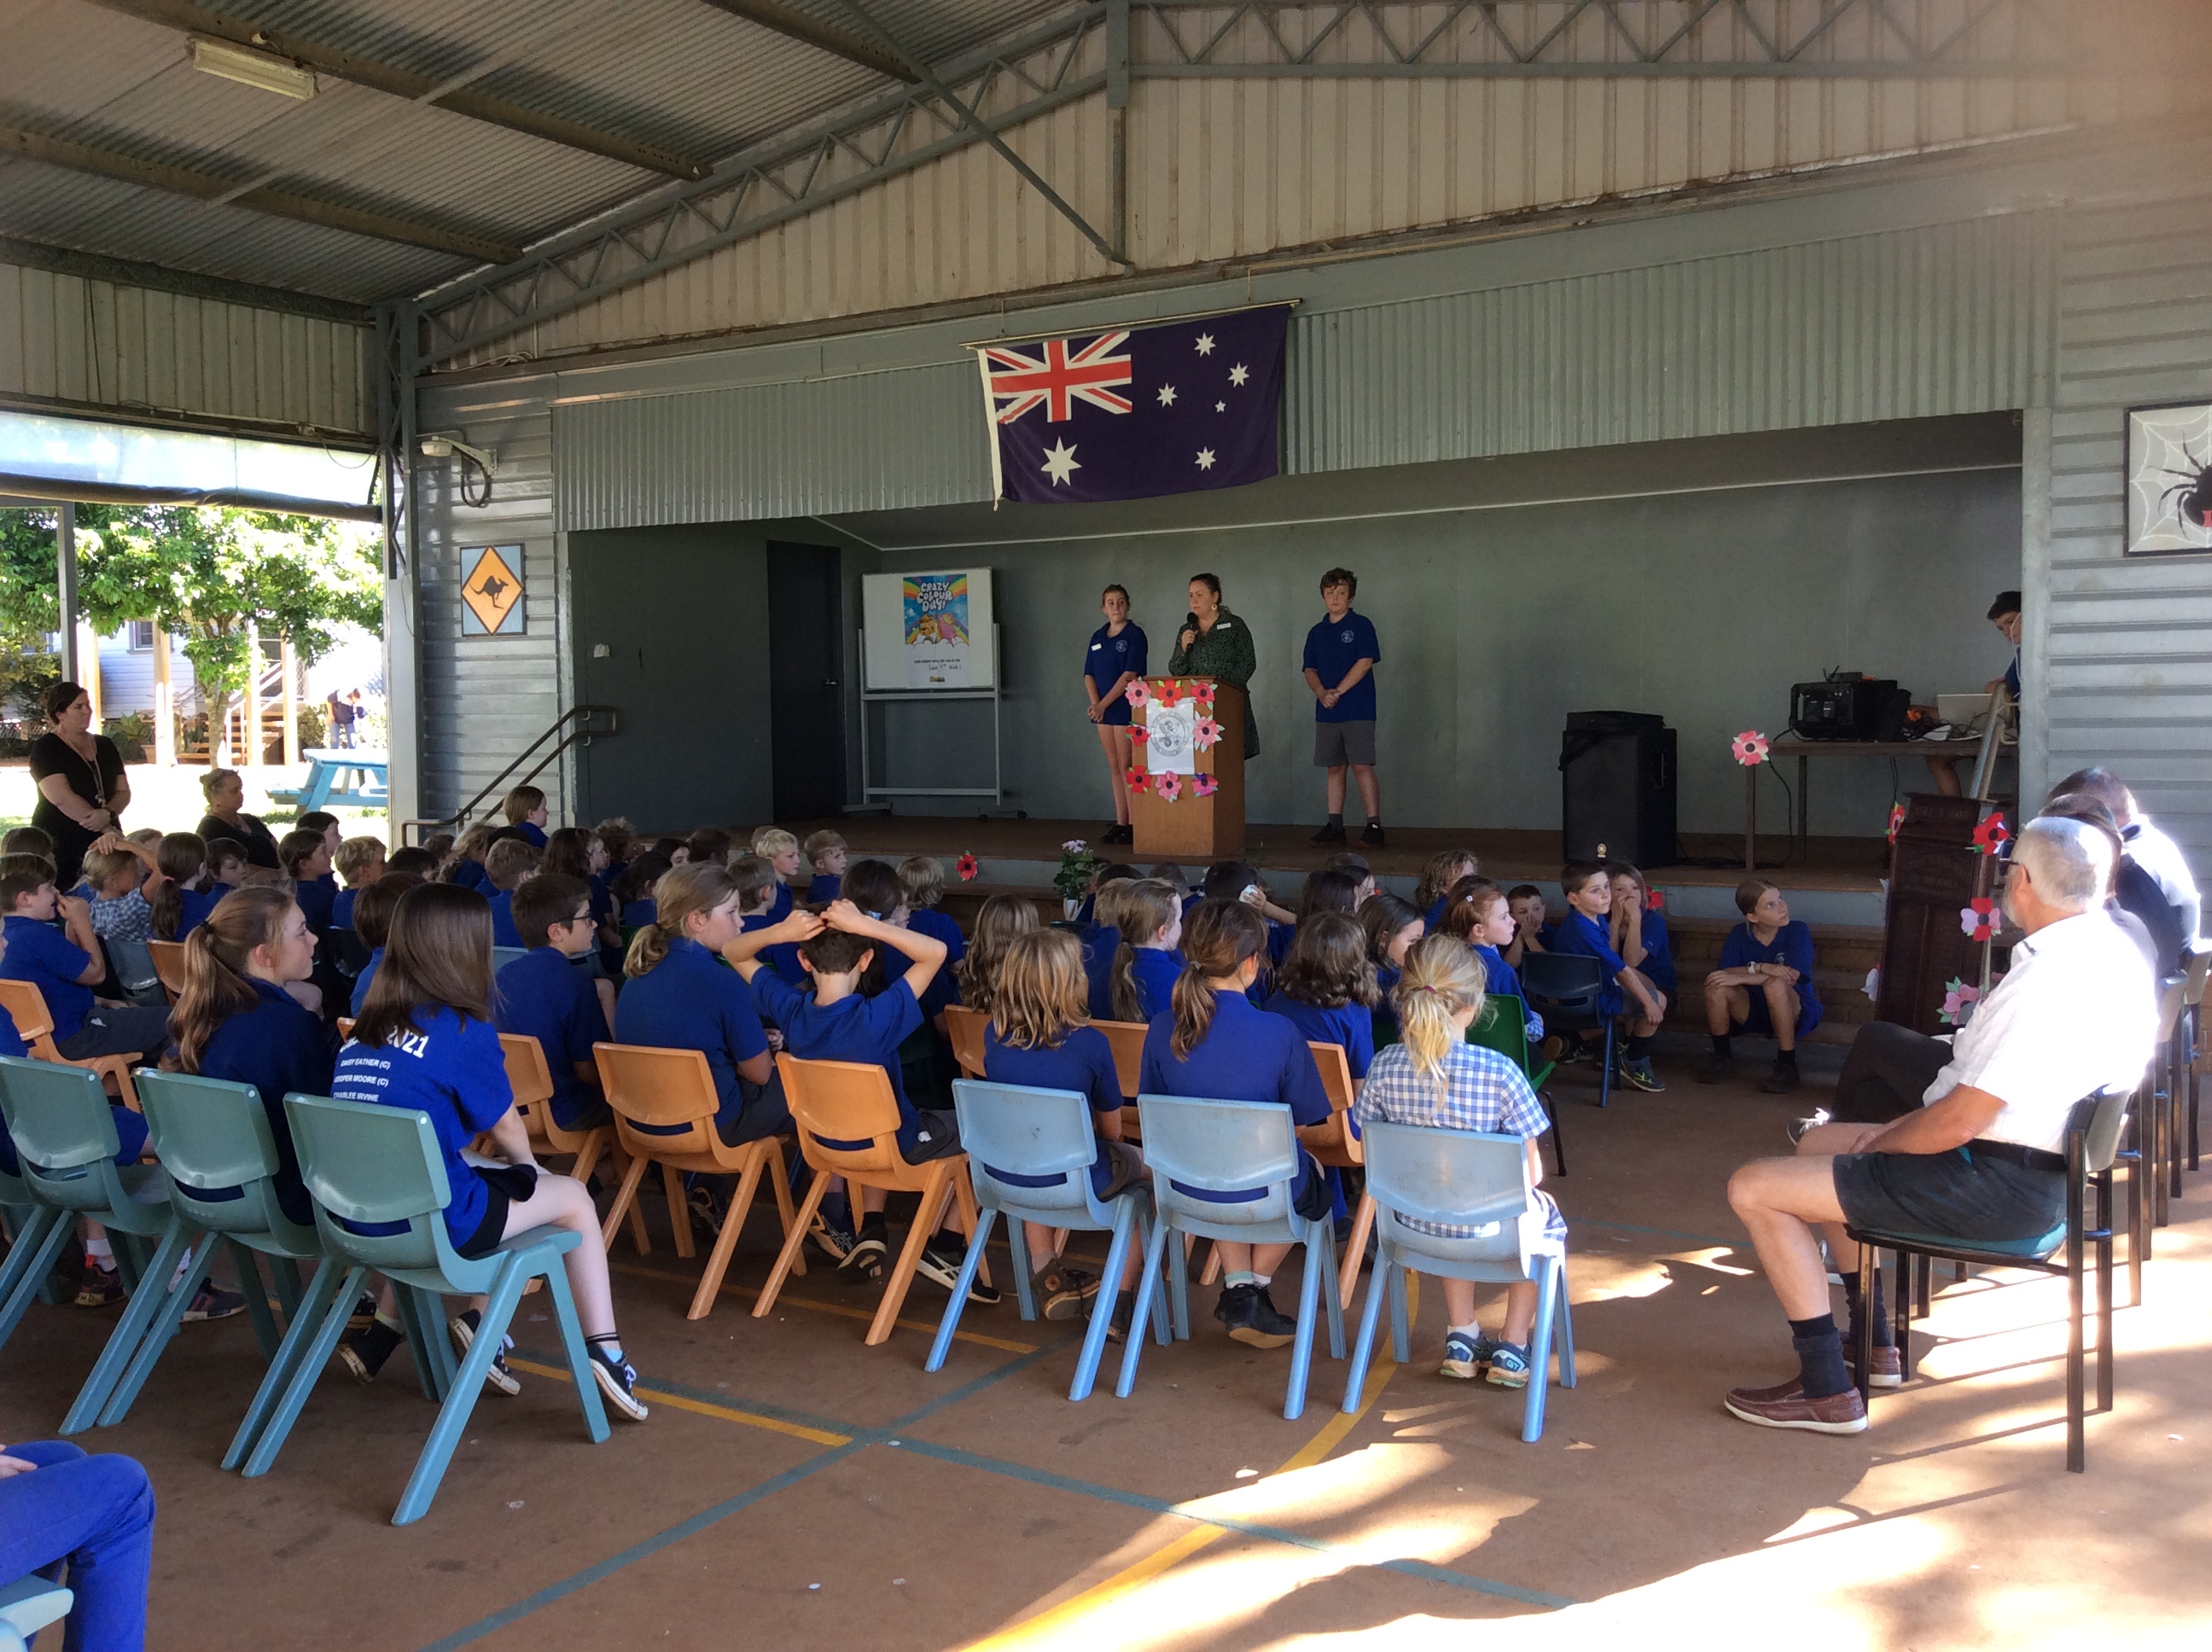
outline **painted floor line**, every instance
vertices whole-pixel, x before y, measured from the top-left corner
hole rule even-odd
[[[793,1436],[825,1446],[842,1446],[852,1442],[855,1436],[848,1432],[836,1432],[751,1410],[739,1408],[659,1385],[639,1384],[637,1394],[647,1400]],[[571,1380],[568,1370],[530,1358],[510,1356],[507,1364],[514,1370],[565,1382]]]
[[[787,1290],[778,1296],[775,1307],[788,1306],[868,1321],[874,1318],[876,1309],[828,1303],[793,1295]],[[955,1339],[1022,1355],[1037,1351],[1041,1345],[994,1337],[963,1329],[955,1332]],[[629,1263],[609,1262],[610,1271],[696,1286],[697,1282],[682,1274]],[[934,1337],[939,1327],[933,1322],[900,1318],[893,1321],[896,1327]],[[757,1290],[724,1282],[717,1295],[757,1297]]]

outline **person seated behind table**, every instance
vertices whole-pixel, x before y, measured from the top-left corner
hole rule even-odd
[[[1679,1001],[1679,981],[1671,948],[1671,937],[1657,898],[1639,870],[1626,861],[1613,859],[1607,862],[1613,894],[1609,927],[1614,951],[1652,983],[1669,1005]]]
[[[1531,1008],[1516,972],[1500,952],[1501,944],[1510,940],[1516,929],[1505,893],[1490,879],[1477,878],[1464,880],[1453,890],[1440,931],[1466,943],[1484,968],[1485,997],[1515,999],[1529,1048],[1536,1048],[1545,1036],[1542,1017]]]
[[[1544,896],[1537,885],[1523,884],[1507,890],[1508,905],[1516,927],[1512,938],[1500,949],[1501,957],[1517,971],[1528,953],[1547,951],[1553,929]]]
[[[1787,1094],[1800,1087],[1796,1048],[1823,1018],[1814,979],[1814,949],[1808,924],[1792,920],[1781,890],[1769,880],[1751,877],[1739,884],[1735,901],[1744,919],[1723,939],[1718,968],[1705,977],[1704,990],[1712,1050],[1696,1074],[1700,1084],[1717,1084],[1734,1078],[1731,1036],[1738,1027],[1755,1036],[1774,1037],[1778,1047],[1774,1067],[1760,1088],[1768,1094]]]
[[[2145,921],[2161,942],[2166,933],[2178,929],[2183,944],[2166,958],[2166,971],[2183,966],[2185,951],[2201,934],[2202,903],[2197,884],[2180,847],[2140,810],[2133,793],[2113,771],[2099,766],[2071,774],[2052,788],[2051,795],[2083,793],[2106,803],[2120,833],[2127,860],[2153,884],[2172,915],[2154,925],[2147,916]],[[2138,887],[2131,877],[2130,888]]]
[[[365,835],[343,841],[333,856],[333,865],[346,884],[332,902],[330,923],[336,929],[353,928],[353,909],[361,892],[383,875],[386,865],[386,847],[381,839]]]
[[[368,956],[352,987],[349,1003],[350,1014],[357,1019],[363,1011],[374,976],[383,960],[392,914],[401,896],[424,880],[403,872],[388,872],[379,882],[362,891],[355,908],[355,932]]]
[[[471,825],[449,848],[436,876],[438,881],[471,889],[488,890],[483,858],[500,829],[487,821]]]
[[[630,934],[656,920],[655,893],[659,878],[672,869],[672,862],[657,851],[648,851],[635,858],[615,890],[620,915],[620,928]]]
[[[988,1082],[1079,1093],[1091,1109],[1097,1152],[1090,1171],[1092,1192],[1103,1203],[1148,1176],[1139,1150],[1121,1139],[1123,1097],[1111,1047],[1104,1034],[1083,1023],[1085,982],[1075,937],[1065,931],[1033,929],[1013,938],[1005,955],[992,1015],[984,1032],[984,1077]],[[1047,1320],[1073,1320],[1099,1289],[1097,1278],[1054,1259],[1052,1230],[1032,1222],[1024,1230],[1034,1272],[1032,1287]],[[1127,1255],[1108,1333],[1114,1341],[1126,1339],[1133,1314],[1139,1258],[1133,1243]]]
[[[385,957],[353,1034],[339,1054],[330,1094],[338,1100],[424,1111],[428,1116],[441,1150],[450,1196],[441,1214],[453,1247],[464,1259],[482,1259],[516,1234],[551,1224],[582,1236],[562,1257],[593,1376],[605,1399],[623,1416],[642,1422],[647,1414],[617,1330],[597,1211],[581,1182],[539,1168],[514,1101],[490,1005],[493,990],[489,906],[480,895],[446,884],[422,884],[406,890],[393,909]],[[399,1333],[380,1320],[346,1350],[366,1366],[388,1355]],[[482,1168],[464,1156],[478,1133],[489,1132],[504,1165]],[[405,1224],[366,1224],[363,1233],[405,1231]],[[462,1318],[454,1333],[465,1345],[476,1327]],[[379,1331],[381,1351],[365,1345]]]
[[[1317,913],[1304,923],[1263,1006],[1267,1012],[1289,1019],[1308,1042],[1340,1045],[1355,1090],[1368,1072],[1374,1052],[1373,1006],[1379,999],[1364,929],[1356,919],[1337,913]]]
[[[517,836],[494,842],[485,853],[486,896],[491,914],[495,947],[520,948],[526,944],[516,927],[511,910],[515,889],[536,874],[543,860],[544,851]]]
[[[752,854],[770,862],[777,878],[775,898],[768,914],[773,922],[781,922],[793,910],[795,888],[805,886],[804,857],[798,837],[781,828],[771,826],[759,829],[753,834],[751,849]]]
[[[39,988],[52,1025],[52,1042],[65,1060],[76,1061],[112,1054],[138,1056],[149,1065],[157,1063],[167,1045],[169,1007],[116,1004],[98,1000],[92,988],[106,981],[108,974],[98,938],[92,931],[88,904],[56,890],[53,864],[37,856],[0,856],[0,909],[8,949],[0,962],[0,977],[25,981]]]
[[[1242,902],[1208,899],[1189,915],[1183,938],[1186,965],[1173,990],[1171,1010],[1152,1022],[1144,1045],[1141,1089],[1148,1094],[1274,1103],[1286,1107],[1296,1126],[1326,1122],[1331,1108],[1306,1041],[1289,1019],[1259,1010],[1246,996],[1258,978],[1267,947],[1265,920]],[[1226,1272],[1215,1313],[1233,1339],[1260,1348],[1275,1348],[1291,1341],[1297,1323],[1277,1310],[1267,1291],[1273,1271],[1288,1253],[1289,1246],[1216,1242]],[[1312,1221],[1331,1214],[1329,1185],[1310,1154],[1301,1151],[1292,1192],[1297,1212]],[[1224,1203],[1242,1195],[1206,1193],[1198,1196]]]
[[[2124,841],[2108,807],[2100,799],[2085,793],[2066,793],[2052,797],[2045,803],[2043,816],[2080,820],[2108,837],[2113,853],[2115,872],[2112,884],[2106,891],[2103,904],[2108,918],[2122,927],[2136,944],[2156,982],[2167,974],[2167,960],[2179,957],[2182,948],[2178,917],[2147,872],[2126,859]]]
[[[1466,1042],[1465,1033],[1481,1012],[1485,996],[1480,963],[1455,937],[1431,936],[1412,949],[1397,993],[1397,1011],[1403,1030],[1401,1042],[1379,1053],[1355,1104],[1354,1115],[1363,1129],[1378,1122],[1522,1137],[1532,1190],[1544,1174],[1537,1139],[1550,1125],[1520,1066],[1497,1051]],[[1468,1381],[1483,1376],[1494,1386],[1524,1388],[1544,1351],[1531,1346],[1539,1289],[1533,1281],[1507,1286],[1504,1320],[1498,1339],[1484,1335],[1478,1322],[1474,1282],[1442,1278],[1447,1326],[1445,1352],[1438,1375]],[[1555,1242],[1565,1236],[1565,1221],[1549,1195],[1531,1191],[1531,1207],[1541,1212],[1544,1237]],[[1473,1237],[1484,1229],[1401,1218],[1408,1228],[1443,1237]]]
[[[155,865],[161,876],[149,899],[149,939],[183,941],[209,914],[227,890],[214,890],[205,873],[209,852],[204,841],[192,833],[164,834],[155,851]]]
[[[961,1004],[988,1015],[994,1005],[998,979],[1007,949],[1017,936],[1039,929],[1041,922],[1035,902],[1025,896],[1001,893],[988,897],[978,913],[968,951],[956,974]]]
[[[1638,1089],[1656,1093],[1665,1090],[1650,1059],[1654,1041],[1666,1011],[1666,999],[1642,973],[1627,963],[1612,944],[1609,920],[1613,898],[1612,882],[1603,865],[1594,862],[1574,862],[1564,867],[1561,882],[1571,911],[1558,926],[1549,951],[1598,957],[1607,978],[1599,999],[1599,1012],[1607,1018],[1625,1017],[1633,1009],[1631,1033],[1619,1060],[1618,1076]]]
[[[2077,1103],[2098,1090],[2137,1085],[2154,1046],[2158,1018],[2151,975],[2132,944],[2099,909],[2113,865],[2108,841],[2084,822],[2045,817],[2028,822],[2014,841],[2001,897],[2008,920],[2023,932],[2007,973],[1949,1042],[1880,1021],[1859,1028],[1836,1086],[1833,1121],[1806,1130],[1792,1157],[1756,1160],[1735,1172],[1728,1191],[1790,1324],[1800,1372],[1776,1387],[1730,1390],[1723,1404],[1739,1419],[1763,1426],[1838,1434],[1863,1431],[1868,1418],[1832,1315],[1820,1229],[1838,1260],[1857,1254],[1847,1229],[1885,1229],[1979,1243],[2039,1237],[2063,1219],[2068,1196],[2064,1137]],[[1879,1295],[1862,1304],[1854,1267],[1841,1269],[1855,1354],[1862,1311],[1869,1315],[1877,1345],[1866,1380],[1874,1388],[1899,1387],[1902,1367]]]
[[[87,851],[82,865],[83,877],[91,891],[88,902],[91,928],[103,941],[143,942],[151,938],[153,914],[146,891],[159,892],[161,882],[157,853],[112,832],[98,838]]]
[[[1410,948],[1422,938],[1427,926],[1420,911],[1396,896],[1382,890],[1362,904],[1358,914],[1370,962],[1375,969],[1378,999],[1372,1015],[1376,1048],[1397,1039],[1399,1030],[1391,999]]]
[[[1160,879],[1143,878],[1115,885],[1118,936],[1106,985],[1109,1016],[1093,1015],[1091,1018],[1144,1024],[1169,1009],[1174,983],[1180,975],[1183,961],[1178,949],[1182,928],[1182,906],[1174,886]]]
[[[2017,708],[2021,691],[2021,648],[2023,631],[2021,593],[2018,589],[1998,592],[1984,616],[2013,647],[2013,657],[2003,676],[1986,682],[1984,691],[1992,695],[2003,689],[2014,708]],[[1926,755],[1926,764],[1940,794],[1960,796],[1963,789],[1956,766],[1966,758],[1961,756],[1937,756],[1931,752]]]
[[[499,1032],[534,1037],[544,1054],[553,1090],[550,1105],[555,1123],[566,1131],[587,1130],[609,1122],[611,1115],[601,1094],[592,1046],[611,1038],[599,982],[572,963],[596,947],[596,926],[590,916],[590,886],[582,879],[558,873],[542,873],[517,887],[511,907],[515,927],[528,951],[497,971],[495,1020]]]
[[[811,833],[805,841],[805,853],[812,873],[808,887],[808,899],[815,903],[838,900],[848,865],[848,844],[838,832],[825,829]]]
[[[503,799],[501,811],[507,825],[532,847],[542,850],[546,845],[550,810],[545,793],[533,785],[526,784],[514,787]]]
[[[1428,931],[1432,932],[1442,922],[1446,898],[1452,888],[1464,879],[1480,875],[1479,859],[1465,849],[1446,849],[1431,856],[1425,866],[1412,903],[1421,915]]]
[[[781,1028],[789,1053],[800,1059],[872,1064],[884,1068],[900,1116],[896,1143],[905,1162],[914,1166],[961,1152],[957,1116],[951,1112],[916,1109],[908,1100],[902,1082],[899,1046],[923,1023],[919,1003],[944,959],[942,942],[870,916],[851,902],[840,899],[819,916],[800,909],[769,929],[739,936],[726,946],[724,955],[755,988],[762,1006]],[[871,1278],[879,1272],[888,1251],[883,1188],[863,1187],[861,1224],[839,1266],[844,1278]],[[948,1291],[955,1286],[966,1248],[951,1224],[949,1204],[939,1230],[926,1241],[917,1271]],[[814,986],[811,995],[789,987],[762,966],[756,955],[766,946],[796,940]],[[907,961],[906,971],[871,998],[860,990],[879,946],[896,952]],[[969,1290],[969,1301],[995,1303],[1000,1292],[978,1278]],[[843,1244],[849,1235],[836,1232],[828,1245]]]
[[[65,1627],[48,1642],[76,1652],[140,1652],[144,1644],[156,1501],[146,1470],[130,1456],[106,1454],[88,1456],[79,1446],[62,1441],[40,1441],[0,1447],[0,1567],[12,1578],[36,1572],[56,1577],[65,1564],[73,1600]]]

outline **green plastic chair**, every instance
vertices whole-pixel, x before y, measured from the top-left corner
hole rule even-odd
[[[293,1094],[284,1098],[304,1181],[316,1205],[316,1225],[325,1249],[349,1265],[320,1272],[301,1315],[319,1321],[295,1371],[246,1458],[244,1474],[264,1473],[311,1394],[346,1323],[345,1309],[372,1269],[399,1285],[432,1295],[486,1295],[479,1333],[448,1380],[438,1417],[394,1514],[392,1524],[408,1525],[427,1512],[483,1386],[484,1377],[530,1278],[544,1278],[581,1410],[594,1444],[607,1439],[610,1430],[561,1258],[582,1236],[544,1226],[513,1236],[484,1258],[467,1260],[454,1252],[441,1215],[452,1195],[438,1142],[428,1116],[421,1111]],[[422,1324],[422,1298],[416,1298],[409,1330],[428,1352],[444,1342]],[[360,1234],[347,1224],[406,1224],[404,1233]]]
[[[1466,1042],[1497,1051],[1516,1062],[1527,1076],[1529,1086],[1550,1118],[1555,1174],[1566,1175],[1563,1139],[1556,1111],[1545,1102],[1540,1089],[1555,1070],[1555,1064],[1547,1061],[1539,1067],[1533,1066],[1520,999],[1502,994],[1486,996],[1482,1011],[1467,1029]]]

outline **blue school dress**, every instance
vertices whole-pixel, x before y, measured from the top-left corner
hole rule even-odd
[[[1073,1028],[1058,1048],[1011,1048],[1000,1042],[995,1024],[986,1024],[984,1077],[989,1082],[1081,1093],[1096,1115],[1118,1114],[1124,1102],[1110,1045],[1103,1034],[1092,1028]],[[1111,1185],[1114,1167],[1103,1129],[1097,1134],[1097,1153],[1090,1172],[1094,1193],[1103,1196]],[[1057,1186],[1059,1178],[1009,1175],[994,1167],[993,1172],[1012,1186]]]
[[[599,1095],[575,1076],[576,1065],[593,1062],[592,1045],[611,1037],[593,978],[572,965],[568,957],[550,944],[533,949],[504,966],[498,973],[494,1019],[500,1032],[535,1037],[543,1050],[553,1087],[550,1106],[555,1121],[562,1129],[579,1129],[598,1113]]]
[[[198,1072],[204,1078],[252,1084],[258,1093],[280,1159],[273,1186],[280,1208],[289,1219],[304,1225],[313,1223],[313,1204],[301,1181],[283,1097],[293,1090],[314,1096],[331,1094],[337,1054],[332,1036],[318,1017],[276,985],[250,978],[257,999],[253,1007],[228,1017],[216,1027],[200,1053]],[[200,1197],[214,1200],[240,1196],[240,1189],[198,1189]]]
[[[1795,920],[1778,930],[1771,941],[1762,944],[1753,932],[1748,921],[1737,924],[1724,939],[1717,968],[1723,969],[1742,968],[1755,963],[1778,963],[1796,970],[1801,978],[1795,985],[1800,1001],[1796,1037],[1802,1041],[1823,1018],[1824,1010],[1816,995],[1814,945],[1808,924]],[[1742,1026],[1747,1033],[1772,1037],[1773,1023],[1762,992],[1748,991],[1749,1013]]]
[[[1216,991],[1216,1011],[1205,1038],[1183,1059],[1173,1054],[1174,1017],[1166,1013],[1152,1020],[1145,1042],[1141,1074],[1141,1090],[1149,1094],[1279,1103],[1289,1108],[1295,1125],[1308,1126],[1326,1122],[1331,1114],[1328,1098],[1304,1036],[1287,1018],[1257,1009],[1241,993]],[[1190,1189],[1192,1196],[1214,1202],[1248,1202],[1262,1195],[1262,1190],[1212,1193]],[[1309,1155],[1302,1152],[1293,1197],[1304,1195],[1319,1169]]]
[[[1620,972],[1628,967],[1610,944],[1608,926],[1578,911],[1572,911],[1558,926],[1543,944],[1549,951],[1597,957],[1603,964],[1606,981],[1599,998],[1599,1013],[1608,1017],[1620,1016],[1627,1002],[1625,990],[1617,983]]]
[[[337,1057],[331,1092],[335,1099],[423,1111],[432,1123],[447,1177],[450,1198],[442,1213],[450,1241],[464,1253],[481,1249],[489,1205],[487,1182],[479,1169],[462,1156],[477,1137],[501,1121],[514,1102],[497,1029],[448,1007],[427,1004],[416,1006],[411,1016],[416,1031],[401,1030],[391,1042],[374,1048],[356,1040],[347,1042]],[[365,1235],[404,1231],[405,1224],[350,1224]]]

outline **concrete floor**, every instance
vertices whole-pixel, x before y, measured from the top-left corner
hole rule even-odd
[[[2063,1284],[1991,1275],[1944,1290],[1921,1327],[1922,1380],[1876,1402],[1874,1429],[1845,1440],[1763,1432],[1729,1419],[1718,1401],[1731,1382],[1778,1380],[1790,1367],[1786,1331],[1723,1203],[1727,1169],[1781,1145],[1784,1121],[1821,1098],[1696,1088],[1676,1063],[1665,1096],[1624,1095],[1600,1114],[1578,1071],[1559,1084],[1572,1174],[1552,1183],[1570,1217],[1581,1388],[1555,1394],[1544,1440],[1518,1442],[1519,1397],[1432,1376],[1443,1333],[1437,1292],[1421,1292],[1412,1366],[1379,1370],[1354,1417],[1337,1412],[1345,1366],[1319,1357],[1305,1417],[1280,1418],[1286,1357],[1229,1344],[1195,1290],[1193,1341],[1148,1351],[1133,1397],[1066,1403],[1073,1327],[1021,1322],[1012,1304],[973,1312],[944,1372],[920,1370],[943,1293],[917,1284],[903,1332],[875,1351],[860,1342],[872,1301],[811,1274],[763,1321],[748,1313],[771,1249],[772,1216],[749,1230],[721,1305],[703,1322],[682,1318],[698,1264],[617,1247],[622,1327],[654,1406],[652,1420],[589,1445],[532,1297],[519,1317],[526,1393],[483,1398],[429,1515],[404,1530],[386,1523],[432,1416],[402,1357],[368,1390],[330,1374],[270,1475],[246,1482],[216,1467],[261,1369],[245,1319],[185,1328],[129,1420],[83,1442],[141,1458],[161,1498],[150,1642],[155,1648],[775,1648],[1466,1646],[1474,1620],[1512,1618],[1557,1645],[1875,1648],[2203,1646],[2212,1616],[2212,1427],[2203,1424],[2212,1327],[2212,1209],[2195,1178],[2148,1272],[2148,1304],[2120,1313],[2118,1412],[2090,1423],[2088,1474],[2063,1473]],[[113,1314],[37,1307],[0,1357],[0,1439],[50,1436]]]

